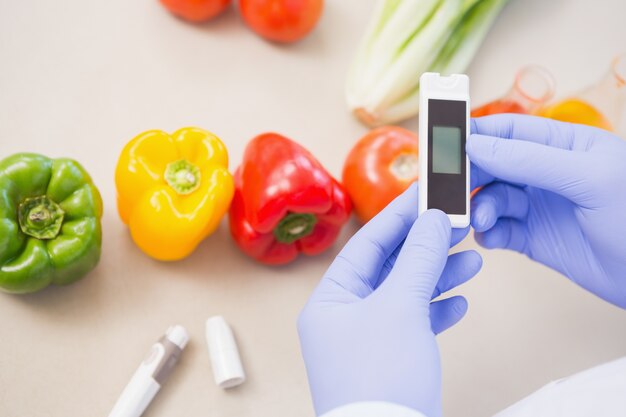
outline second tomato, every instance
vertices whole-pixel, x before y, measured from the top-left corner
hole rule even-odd
[[[243,18],[249,27],[262,36],[272,41],[288,43],[297,41],[306,36],[316,25],[321,15],[323,8],[323,0],[239,0],[239,7]]]
[[[186,20],[193,22],[201,22],[209,20],[223,12],[230,4],[232,0],[160,0],[163,5],[172,13]]]
[[[389,126],[374,129],[361,138],[349,153],[343,168],[343,183],[346,188],[353,203],[357,217],[363,222],[367,222],[407,188],[418,177],[418,141],[416,133],[399,127]]]

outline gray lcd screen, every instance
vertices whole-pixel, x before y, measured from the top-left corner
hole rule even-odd
[[[433,173],[448,174],[460,174],[462,169],[461,129],[459,127],[447,126],[438,126],[433,126],[432,143],[433,148],[432,153],[432,167]]]

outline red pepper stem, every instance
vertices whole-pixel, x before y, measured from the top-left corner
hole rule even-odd
[[[273,230],[274,235],[280,243],[290,244],[301,238],[305,237],[312,233],[315,225],[317,221],[317,217],[315,215],[308,213],[288,213]]]

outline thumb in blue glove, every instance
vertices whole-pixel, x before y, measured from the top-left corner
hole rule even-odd
[[[332,264],[311,297],[299,318],[298,327],[314,405],[318,415],[345,404],[362,401],[386,401],[410,407],[430,417],[441,416],[441,370],[435,335],[459,321],[468,309],[466,299],[458,296],[435,302],[430,300],[472,278],[481,267],[482,260],[475,250],[448,255],[450,245],[458,243],[469,230],[452,230],[447,216],[440,211],[430,210],[417,219],[417,188],[414,184],[364,227],[351,239]]]
[[[626,142],[610,133],[600,129],[535,117],[518,115],[497,115],[472,120],[472,133],[467,145],[467,152],[472,164],[472,181],[474,187],[483,186],[472,200],[472,225],[476,231],[476,240],[483,246],[489,248],[506,248],[520,252],[560,272],[579,285],[611,303],[626,308],[626,156]]]

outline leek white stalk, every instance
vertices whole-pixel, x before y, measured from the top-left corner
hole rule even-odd
[[[508,0],[379,0],[375,12],[348,77],[346,95],[349,108],[363,122],[372,126],[397,122],[414,116],[418,113],[419,75],[426,71],[440,72],[445,74],[464,71],[468,66],[496,17]]]

